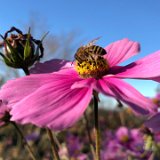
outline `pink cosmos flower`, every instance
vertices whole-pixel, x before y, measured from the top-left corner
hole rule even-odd
[[[105,49],[107,54],[103,56],[93,56],[91,60],[80,63],[76,62],[71,65],[71,62],[60,60],[54,60],[43,64],[41,63],[36,66],[32,71],[40,73],[41,72],[47,74],[36,74],[9,81],[2,87],[0,94],[0,99],[3,99],[11,109],[12,120],[23,124],[28,123],[32,123],[41,127],[48,127],[55,130],[60,130],[71,126],[80,119],[87,107],[91,99],[94,90],[108,96],[118,99],[127,104],[136,112],[142,114],[147,114],[154,111],[155,107],[151,100],[145,97],[130,85],[121,79],[126,78],[133,78],[160,81],[160,65],[159,61],[160,57],[160,50],[154,53],[130,64],[126,66],[118,66],[120,63],[137,54],[140,48],[138,43],[127,39],[123,39],[108,45]],[[53,70],[55,66],[56,70]]]
[[[149,153],[145,151],[143,147],[144,147],[143,134],[141,134],[140,130],[135,128],[134,129],[130,129],[122,126],[115,131],[117,132],[112,132],[112,134],[110,135],[108,134],[107,140],[105,135],[105,137],[103,137],[103,142],[106,141],[103,147],[101,152],[102,158],[104,160],[121,160],[128,159],[126,158],[130,155],[134,159],[140,160],[145,159],[143,160],[148,159]]]
[[[121,127],[117,130],[116,134],[116,138],[120,144],[128,149],[133,150],[135,150],[137,147],[137,152],[138,150],[139,147],[139,150],[143,148],[143,144],[144,142],[142,138],[142,135],[139,129],[130,129],[126,127]]]

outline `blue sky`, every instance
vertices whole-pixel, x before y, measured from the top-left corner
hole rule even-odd
[[[89,41],[99,36],[103,37],[98,41],[98,45],[105,46],[109,43],[125,37],[132,39],[141,43],[141,53],[127,62],[131,62],[157,50],[160,49],[160,0],[93,0],[95,1],[87,0],[45,0],[17,0],[15,1],[7,0],[5,1],[1,1],[0,24],[0,32],[2,34],[12,26],[17,26],[15,27],[21,28],[28,22],[32,15],[38,15],[37,22],[41,21],[47,25],[49,31],[54,33],[59,34],[63,32],[69,32],[73,30],[81,30],[81,35],[79,36],[86,37]],[[154,96],[157,84],[150,81],[140,81],[130,80],[129,82],[145,95],[148,96]]]

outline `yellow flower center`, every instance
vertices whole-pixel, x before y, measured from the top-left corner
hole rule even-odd
[[[122,140],[120,141],[124,143],[129,141],[129,137],[126,135],[124,136],[122,136],[120,140]]]
[[[109,66],[106,60],[107,59],[105,59],[101,56],[99,55],[97,55],[92,58],[94,59],[87,59],[81,62],[80,62],[76,60],[75,63],[75,68],[78,73],[81,76],[79,77],[86,78],[92,78],[90,77],[98,79],[102,78],[102,76],[106,75],[107,71],[109,70]]]

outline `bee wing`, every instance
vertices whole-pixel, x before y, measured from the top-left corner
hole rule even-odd
[[[91,41],[86,45],[83,47],[89,47],[95,44],[101,37],[98,37],[96,38]]]

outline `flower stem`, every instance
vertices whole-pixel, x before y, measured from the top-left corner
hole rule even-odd
[[[86,111],[84,114],[84,116],[85,122],[87,135],[89,140],[90,145],[90,149],[92,153],[93,157],[94,160],[96,160],[96,158],[95,151],[92,139],[90,131],[89,122]]]
[[[12,122],[13,127],[14,126],[21,137],[21,138],[23,141],[24,145],[28,151],[30,155],[33,160],[37,160],[36,159],[33,152],[31,148],[27,142],[22,132],[18,126],[15,122]],[[30,73],[28,69],[29,68],[23,68],[23,70],[26,75],[30,75]]]
[[[96,160],[100,160],[101,159],[100,156],[100,134],[99,129],[98,114],[98,101],[97,96],[94,95],[94,123],[95,131],[95,135],[96,143],[95,141],[96,145]]]
[[[29,68],[23,68],[23,70],[26,75],[30,75],[30,73],[28,69]]]
[[[54,138],[51,130],[47,128],[46,131],[47,129],[47,133],[50,140],[52,150],[53,156],[55,160],[60,160],[60,158],[58,154],[57,146],[56,145],[55,138]]]
[[[21,130],[15,122],[11,122],[11,123],[15,128],[20,136],[23,142],[24,146],[28,151],[30,155],[30,157],[33,159],[31,160],[36,160],[36,159],[30,146],[27,142]]]
[[[118,104],[117,106],[120,110],[119,111],[119,115],[120,121],[122,126],[125,126],[125,118],[124,120],[125,115],[124,117],[123,105],[120,100],[116,99]]]

